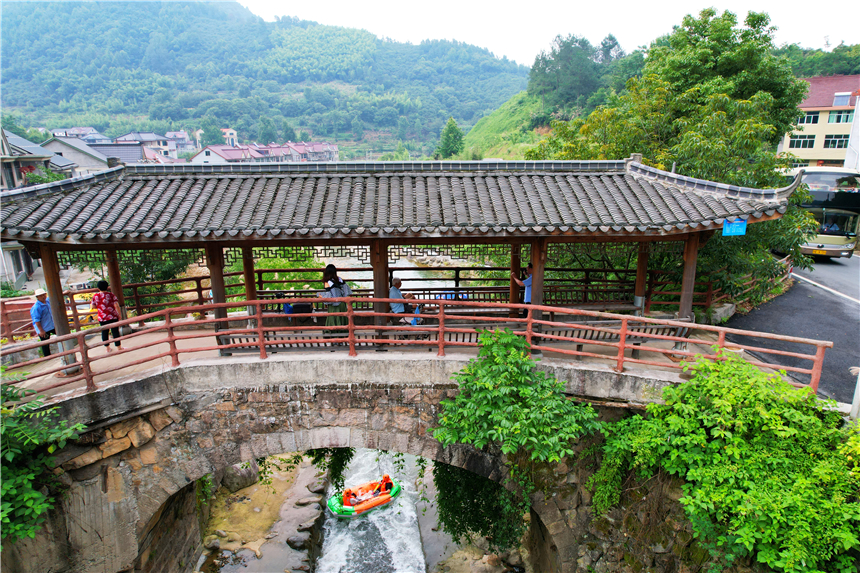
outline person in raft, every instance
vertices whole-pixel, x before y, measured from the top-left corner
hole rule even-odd
[[[344,507],[353,506],[358,505],[359,501],[355,493],[350,489],[348,488],[343,491],[343,503],[342,503]]]

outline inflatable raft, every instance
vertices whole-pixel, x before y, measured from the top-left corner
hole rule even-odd
[[[373,510],[386,506],[401,494],[401,487],[399,483],[394,481],[386,474],[381,480],[367,483],[351,488],[347,488],[341,493],[332,496],[327,503],[329,510],[337,517],[343,519],[352,519],[363,515]]]

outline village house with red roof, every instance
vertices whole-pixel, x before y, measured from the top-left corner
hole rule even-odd
[[[803,113],[798,121],[798,129],[784,137],[778,150],[792,153],[800,159],[794,166],[798,167],[815,166],[843,166],[845,159],[852,122],[860,119],[855,117],[855,109],[860,91],[860,75],[838,75],[803,78],[809,85],[808,95],[799,107]]]

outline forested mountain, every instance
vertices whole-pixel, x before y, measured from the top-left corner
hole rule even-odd
[[[92,126],[111,136],[135,129],[161,132],[199,126],[203,117],[212,115],[222,127],[234,127],[242,140],[256,140],[262,120],[271,120],[278,129],[294,127],[315,138],[341,141],[369,139],[408,140],[424,151],[431,149],[449,115],[467,128],[526,86],[528,68],[474,46],[450,41],[427,41],[415,46],[378,38],[366,31],[332,27],[285,17],[269,24],[234,2],[7,2],[3,4],[2,63],[2,104],[4,113],[15,112],[24,126]]]
[[[626,81],[642,74],[648,60],[669,47],[671,38],[665,36],[654,40],[645,52],[638,50],[626,56],[620,49],[614,36],[609,35],[596,47],[583,38],[571,35],[556,37],[549,49],[538,55],[530,72],[528,90],[514,96],[495,112],[482,118],[464,138],[465,154],[516,159],[521,158],[524,151],[538,140],[541,133],[547,132],[553,119],[567,120],[586,117],[599,106],[615,107],[626,92]],[[795,43],[770,50],[775,57],[785,59],[795,77],[860,74],[860,44],[836,46],[832,51],[802,48]],[[696,78],[708,70],[694,62],[675,79]],[[786,111],[786,118],[794,120],[794,112]],[[753,93],[744,93],[734,94],[749,98]]]
[[[818,49],[812,49],[802,48],[796,44],[781,47],[775,51],[776,55],[786,57],[796,77],[809,77],[835,75],[851,75],[860,74],[860,44],[849,45],[841,44],[835,47],[832,51],[828,52]]]

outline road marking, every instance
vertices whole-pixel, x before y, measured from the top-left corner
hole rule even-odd
[[[826,291],[855,303],[860,304],[860,300],[855,299],[809,279],[797,274],[793,273],[792,274],[793,277],[800,279],[813,285]]]

